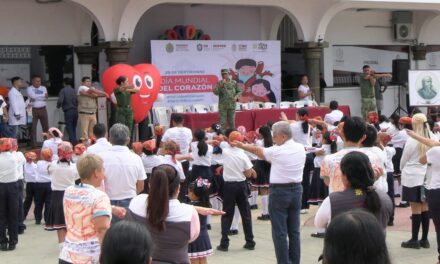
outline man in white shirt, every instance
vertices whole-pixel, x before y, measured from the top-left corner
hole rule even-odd
[[[41,85],[41,77],[35,74],[31,79],[32,85],[27,88],[27,94],[30,99],[30,101],[32,108],[32,119],[31,142],[31,146],[36,147],[36,137],[38,121],[39,119],[41,124],[43,133],[47,132],[49,128],[48,119],[47,109],[46,108],[48,95],[46,87]]]
[[[0,250],[4,251],[9,250],[14,250],[18,241],[18,206],[18,190],[17,185],[18,175],[17,171],[18,163],[16,156],[11,152],[12,142],[11,138],[1,138],[0,141]],[[8,230],[9,238],[7,237],[6,230]]]
[[[97,154],[108,151],[111,147],[112,146],[108,141],[106,137],[107,132],[107,129],[105,125],[101,123],[97,123],[93,128],[93,133],[96,138],[96,142],[92,145],[87,148],[87,154]]]
[[[7,104],[6,104],[5,100],[1,94],[0,97],[0,137],[9,137],[13,135],[9,135],[8,130],[9,132],[9,127],[7,126],[8,118]]]
[[[104,167],[106,176],[105,181],[106,192],[110,199],[112,205],[128,208],[130,201],[134,197],[144,189],[144,181],[146,178],[146,173],[141,158],[126,147],[130,140],[130,136],[128,127],[120,123],[116,123],[111,128],[109,132],[112,146],[109,150],[99,153],[104,162]]]
[[[231,144],[253,153],[261,159],[266,160],[271,163],[270,180],[269,209],[270,218],[272,223],[272,238],[274,243],[277,260],[278,263],[285,263],[300,264],[300,214],[302,194],[302,184],[301,186],[306,155],[303,145],[297,143],[292,140],[292,133],[288,122],[284,121],[276,122],[272,127],[273,137],[275,145],[269,148],[263,148],[236,142]]]
[[[331,111],[331,112],[326,114],[324,118],[324,120],[327,124],[334,125],[335,122],[339,122],[344,115],[342,111],[338,110],[338,102],[336,101],[331,101],[329,107]]]
[[[246,178],[256,177],[256,172],[252,169],[253,165],[243,150],[235,147],[223,148],[223,176],[224,180],[223,193],[223,210],[226,214],[222,216],[221,221],[222,235],[221,242],[217,249],[221,251],[228,251],[229,243],[228,235],[232,222],[236,204],[238,207],[242,220],[246,243],[243,247],[249,250],[254,250],[255,244],[252,228],[252,221],[250,207],[248,200],[249,191]],[[238,131],[234,131],[229,134],[229,142],[241,141],[241,135]]]
[[[82,85],[78,89],[78,106],[79,120],[81,131],[81,138],[88,139],[92,132],[94,126],[97,122],[96,116],[97,110],[97,97],[107,97],[106,93],[92,87],[92,82],[90,78],[86,76],[82,78]]]
[[[9,124],[12,128],[12,137],[16,137],[17,131],[18,126],[25,125],[27,121],[26,116],[26,106],[23,95],[21,94],[19,90],[22,86],[22,80],[19,76],[11,78],[12,86],[8,94],[9,102]]]
[[[24,167],[26,162],[26,158],[22,152],[18,151],[18,143],[16,139],[11,139],[11,150],[12,154],[16,156],[17,162],[17,175],[18,181],[17,179],[18,195],[18,232],[19,234],[23,234],[25,229],[26,229],[26,225],[24,223],[25,218],[24,215],[23,201],[24,185]]]
[[[167,141],[172,140],[178,144],[180,148],[180,154],[187,156],[189,152],[190,144],[193,138],[192,131],[188,128],[183,126],[183,116],[177,113],[172,115],[171,120],[172,124],[172,128],[167,129],[164,134],[162,138],[162,143]],[[188,183],[187,180],[189,176],[189,161],[181,161],[183,169],[186,179],[181,185],[179,196],[179,200],[182,202],[186,202],[187,188]],[[161,143],[161,148],[163,145]]]

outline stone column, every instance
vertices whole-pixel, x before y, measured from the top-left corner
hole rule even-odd
[[[129,41],[111,41],[103,43],[101,47],[105,49],[106,56],[110,66],[120,63],[127,63],[128,61],[128,55],[130,50],[133,46],[133,42]]]
[[[322,49],[328,47],[328,42],[304,42],[302,43],[296,43],[294,48],[298,48],[302,50],[303,55],[305,63],[306,73],[309,77],[309,85],[313,92],[315,101],[319,103],[321,102],[320,93],[320,61],[322,54]]]

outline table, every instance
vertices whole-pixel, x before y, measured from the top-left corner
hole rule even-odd
[[[297,108],[287,108],[285,109],[275,108],[269,109],[255,109],[236,112],[236,126],[243,126],[248,130],[246,131],[254,130],[264,125],[269,121],[275,122],[279,121],[281,112],[286,113],[288,119],[296,119]],[[184,126],[194,130],[198,128],[204,129],[215,123],[219,123],[219,116],[217,112],[203,113],[188,113],[182,113],[184,120]],[[323,118],[331,110],[327,107],[306,107],[309,111],[309,116],[312,117],[320,116]],[[346,104],[338,107],[345,115],[350,116],[350,108]]]

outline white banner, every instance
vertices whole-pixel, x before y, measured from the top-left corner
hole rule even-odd
[[[385,49],[363,47],[355,46],[333,46],[333,70],[337,71],[352,72],[362,72],[363,65],[370,65],[377,72],[392,72],[392,61],[395,59],[408,59],[408,53],[400,51],[390,50],[386,50],[386,45],[381,47]]]
[[[162,102],[155,102],[155,106],[189,105],[198,104],[210,105],[218,102],[218,97],[212,93],[219,78],[221,69],[229,69],[232,79],[236,80],[243,91],[242,102],[254,101],[279,102],[281,95],[281,54],[279,41],[187,41],[151,40],[152,63],[160,70],[162,79],[161,92],[166,96]]]
[[[440,71],[420,70],[410,70],[408,76],[409,94],[410,106],[431,106],[440,105]]]

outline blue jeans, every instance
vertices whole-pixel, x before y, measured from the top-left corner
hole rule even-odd
[[[70,109],[64,112],[66,128],[67,132],[69,136],[69,141],[74,145],[76,145],[77,141],[76,130],[77,129],[78,113],[77,109]]]
[[[278,264],[300,264],[300,214],[302,194],[302,185],[299,183],[288,186],[275,186],[271,184],[269,196],[269,212],[271,220],[272,232],[272,238],[273,240]]]

